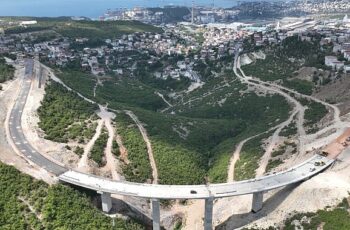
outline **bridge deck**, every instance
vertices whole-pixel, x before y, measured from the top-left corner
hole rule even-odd
[[[332,164],[335,160],[318,155],[316,155],[301,164],[282,172],[254,179],[230,183],[202,185],[165,185],[143,184],[120,181],[114,181],[109,179],[96,176],[75,171],[68,171],[59,176],[59,180],[69,183],[84,187],[98,191],[116,194],[127,195],[148,198],[171,199],[201,199],[211,197],[218,198],[222,197],[235,196],[271,190],[280,187],[302,181],[324,170]]]
[[[126,195],[148,198],[171,199],[201,199],[211,197],[217,198],[230,196],[234,196],[266,191],[304,180],[316,174],[325,169],[335,161],[329,158],[317,155],[299,165],[285,171],[255,179],[231,183],[202,185],[166,185],[144,184],[134,183],[122,181],[114,181],[109,179],[74,171],[70,171],[65,167],[48,159],[31,146],[26,139],[21,126],[22,113],[30,90],[34,64],[32,60],[27,60],[26,64],[25,75],[22,84],[21,91],[11,112],[9,123],[9,129],[12,140],[18,149],[29,160],[43,168],[59,176],[59,180],[98,191]],[[315,163],[320,161],[320,164]]]

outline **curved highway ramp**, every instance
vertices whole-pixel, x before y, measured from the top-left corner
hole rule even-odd
[[[316,155],[305,162],[286,171],[254,179],[230,183],[199,185],[166,185],[144,184],[121,181],[114,181],[110,179],[100,177],[93,175],[70,170],[60,175],[58,178],[62,181],[80,186],[101,192],[139,197],[155,199],[197,199],[218,198],[242,195],[268,191],[277,188],[305,180],[324,170],[334,162],[334,160],[318,155]]]
[[[31,79],[33,75],[34,62],[30,59],[26,61],[25,70],[25,75],[22,81],[21,90],[9,118],[9,134],[17,150],[22,154],[30,161],[52,173],[58,176],[59,180],[68,183],[94,190],[101,194],[102,198],[102,208],[104,212],[109,212],[112,206],[111,194],[116,194],[147,198],[152,200],[152,207],[153,229],[160,229],[160,212],[159,199],[205,199],[204,226],[205,230],[212,230],[213,200],[218,198],[248,194],[253,194],[252,211],[257,212],[262,208],[264,192],[284,186],[306,180],[324,170],[332,164],[335,160],[320,155],[316,155],[299,165],[285,171],[254,179],[230,183],[199,185],[173,185],[143,184],[112,180],[71,170],[58,163],[51,161],[42,155],[29,144],[24,135],[21,125],[22,112],[31,87]]]

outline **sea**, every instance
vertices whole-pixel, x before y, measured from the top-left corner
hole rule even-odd
[[[163,0],[0,0],[0,16],[24,16],[47,17],[70,16],[83,16],[96,19],[109,9],[126,8],[130,9],[136,7],[161,7],[171,5],[192,6],[193,1],[195,5],[202,6],[210,6],[228,8],[237,5],[238,0]],[[244,0],[239,1],[243,2]],[[245,0],[250,1],[252,0]]]

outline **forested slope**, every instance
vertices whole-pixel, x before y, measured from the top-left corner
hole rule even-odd
[[[115,219],[115,225],[113,228],[112,220],[97,209],[91,204],[90,197],[83,193],[63,185],[56,185],[50,186],[41,181],[36,180],[26,175],[21,173],[13,167],[0,163],[0,229],[14,229],[18,230],[33,229],[79,229],[83,230],[88,229],[125,229],[129,230],[144,229],[144,227],[131,220]]]

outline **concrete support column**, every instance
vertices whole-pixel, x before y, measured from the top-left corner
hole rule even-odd
[[[252,208],[252,212],[256,213],[257,212],[261,210],[262,209],[263,201],[263,192],[255,192],[257,193],[253,193]]]
[[[108,213],[111,209],[112,207],[112,203],[111,194],[106,192],[99,192],[101,195],[102,204],[102,208],[103,212],[104,212]]]
[[[205,208],[204,225],[204,230],[212,230],[213,228],[213,223],[212,225],[213,219],[213,202],[214,198],[210,197],[210,198],[205,199]]]
[[[152,204],[152,212],[153,226],[153,230],[160,230],[160,206],[159,199],[153,199],[151,200]]]

